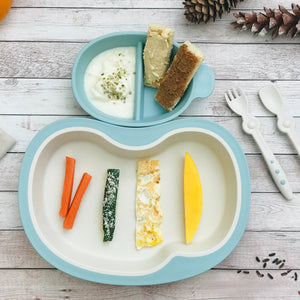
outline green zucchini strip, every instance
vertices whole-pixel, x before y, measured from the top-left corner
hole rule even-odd
[[[119,185],[119,179],[120,169],[107,169],[107,175],[103,201],[103,234],[104,232],[103,242],[112,241],[114,234],[115,227],[116,209],[117,197]]]

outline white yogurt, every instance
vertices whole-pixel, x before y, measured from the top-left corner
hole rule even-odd
[[[135,47],[118,47],[102,52],[93,59],[88,66],[85,75],[85,90],[88,98],[95,107],[107,114],[123,118],[133,118],[134,114],[135,74],[136,52]]]

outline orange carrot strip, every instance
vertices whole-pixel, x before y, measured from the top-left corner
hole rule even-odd
[[[87,188],[92,177],[92,176],[87,173],[84,173],[81,180],[76,192],[70,208],[63,224],[63,227],[67,229],[72,229],[81,201],[84,194]]]
[[[65,175],[63,189],[61,201],[61,207],[59,212],[59,216],[66,217],[68,212],[71,199],[73,184],[75,165],[76,159],[66,156],[66,160]]]

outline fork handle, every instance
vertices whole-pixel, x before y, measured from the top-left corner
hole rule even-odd
[[[293,193],[289,183],[285,174],[279,163],[265,141],[259,130],[257,129],[252,133],[253,137],[255,140],[260,149],[268,167],[270,173],[275,183],[279,190],[282,194],[287,200],[292,200],[293,198]]]

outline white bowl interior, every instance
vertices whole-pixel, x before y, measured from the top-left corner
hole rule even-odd
[[[148,147],[132,148],[121,147],[108,141],[104,135],[95,130],[83,128],[61,130],[45,140],[36,155],[30,172],[29,185],[29,207],[33,223],[42,241],[58,256],[68,262],[80,267],[102,273],[120,275],[137,275],[146,274],[160,268],[176,255],[197,256],[208,254],[220,248],[229,238],[237,222],[240,204],[240,182],[237,164],[231,150],[220,138],[203,130],[176,132],[159,143]],[[135,250],[135,215],[136,169],[138,159],[160,159],[161,175],[161,203],[164,217],[163,226],[164,241],[155,247]],[[196,235],[189,245],[185,245],[183,187],[183,173],[185,152],[189,152],[197,165],[203,189],[203,208],[202,217]],[[92,179],[82,201],[72,230],[63,229],[63,218],[59,216],[59,212],[65,167],[65,159],[67,155],[76,158],[73,196],[84,171],[92,174]],[[104,243],[101,227],[102,202],[107,168],[120,168],[120,183],[117,204],[115,236],[112,242]]]

